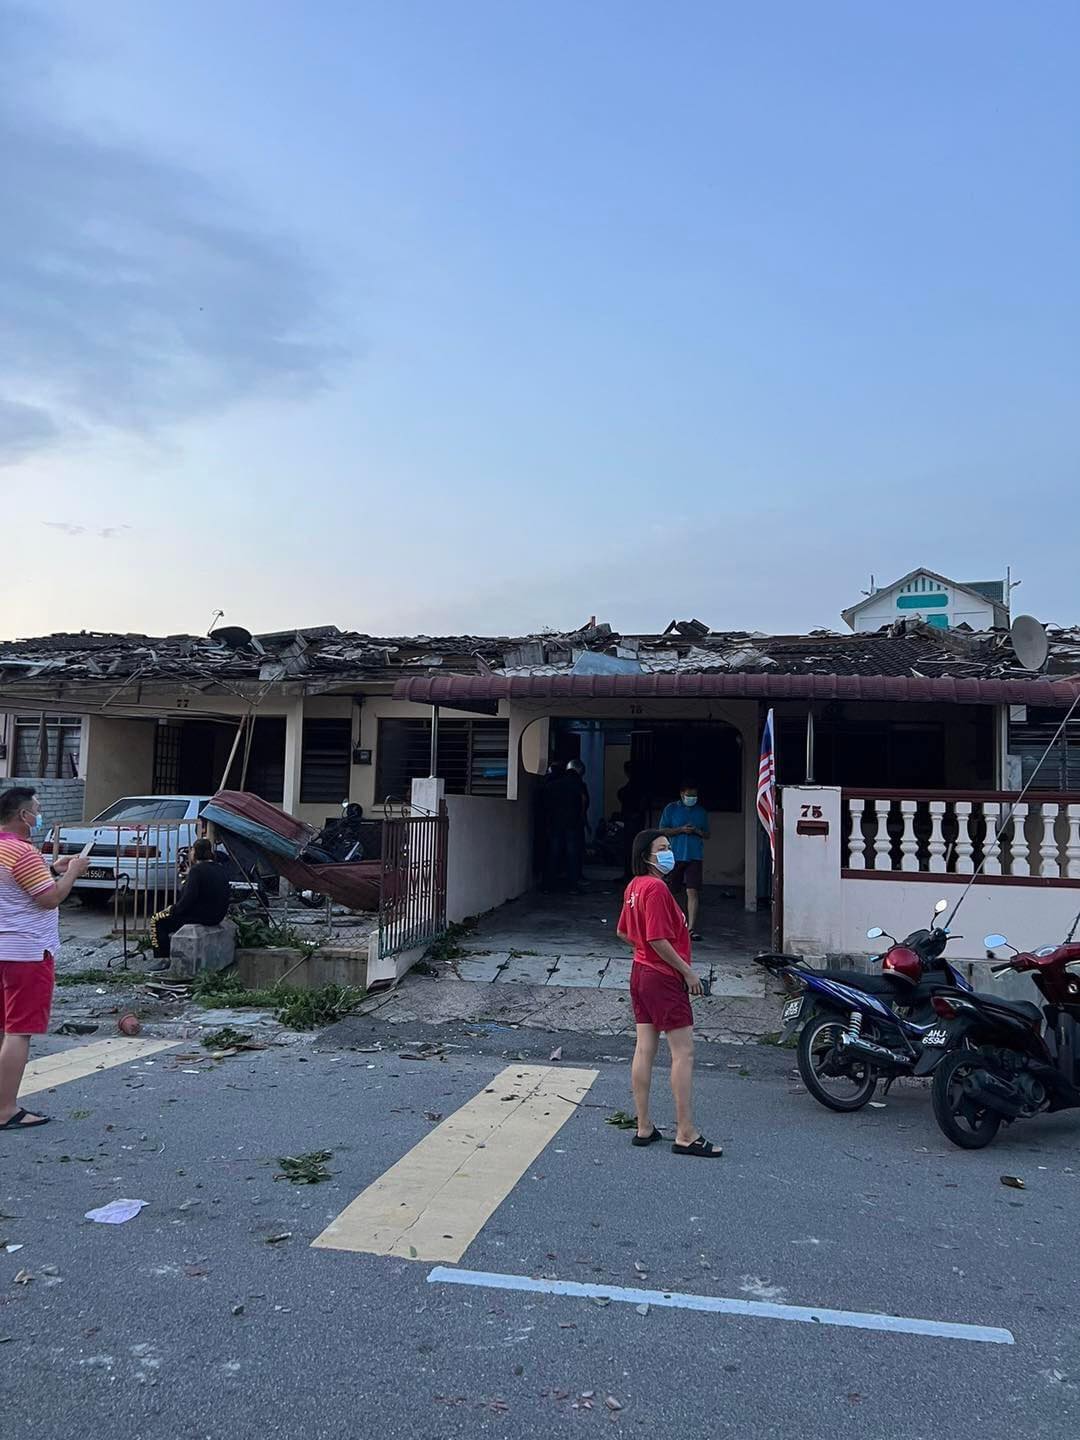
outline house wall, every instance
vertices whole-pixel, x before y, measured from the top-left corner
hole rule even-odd
[[[127,719],[91,714],[84,730],[85,814],[82,818],[93,818],[122,796],[152,793],[156,719]]]
[[[483,913],[526,892],[532,885],[531,853],[532,839],[529,802],[525,799],[510,801],[496,798],[471,796],[446,796],[449,821],[447,895],[447,916],[451,923]]]
[[[917,577],[903,588],[896,586],[886,587],[873,594],[863,610],[853,617],[855,632],[875,631],[902,618],[917,618],[938,625],[942,616],[951,628],[966,622],[974,631],[992,628],[995,614],[993,603],[951,585],[944,585],[927,577]]]
[[[928,878],[844,878],[841,873],[841,791],[836,787],[786,787],[782,791],[783,833],[783,935],[785,951],[816,960],[838,955],[880,954],[880,942],[866,939],[866,930],[875,926],[898,938],[929,923],[935,901],[943,897],[952,905],[961,897],[967,877],[935,876]],[[1003,884],[980,881],[969,890],[955,924],[956,938],[946,951],[949,960],[984,963],[983,935],[992,932],[1004,933],[1021,949],[1055,942],[1067,933],[1080,907],[1080,887]],[[830,830],[826,836],[798,834],[804,806],[817,807]]]
[[[80,822],[84,815],[84,782],[79,779],[68,779],[64,780],[16,777],[0,777],[0,792],[21,786],[29,786],[36,790],[46,828],[59,824],[70,824]]]

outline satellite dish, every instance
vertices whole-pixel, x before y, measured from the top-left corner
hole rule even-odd
[[[1012,623],[1010,634],[1015,655],[1021,666],[1032,671],[1040,671],[1045,663],[1049,653],[1049,642],[1044,626],[1030,615],[1019,615]]]
[[[244,648],[250,645],[252,641],[252,634],[242,627],[235,626],[219,627],[211,632],[209,638],[214,641],[230,649],[236,650]]]

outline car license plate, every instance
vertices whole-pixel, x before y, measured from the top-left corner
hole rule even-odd
[[[86,871],[85,878],[89,880],[108,880],[110,881],[115,879],[115,872],[106,868],[98,867],[91,867]]]
[[[782,1011],[782,1020],[785,1025],[796,1019],[800,1014],[803,1002],[801,997],[790,1001],[785,1004]]]

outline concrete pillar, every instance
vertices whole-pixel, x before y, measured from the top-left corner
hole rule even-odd
[[[843,932],[841,860],[841,790],[837,787],[789,786],[783,787],[783,931],[785,951],[814,959],[843,952]]]
[[[283,808],[289,814],[296,815],[300,800],[304,700],[300,698],[291,704],[286,712]]]
[[[435,777],[415,779],[411,782],[411,806],[415,814],[422,816],[426,814],[438,814],[445,795],[445,780]]]

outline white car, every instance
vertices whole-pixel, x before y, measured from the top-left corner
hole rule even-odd
[[[121,798],[92,820],[80,825],[63,825],[55,828],[42,846],[45,857],[78,855],[91,840],[93,844],[89,854],[90,867],[74,888],[80,895],[95,892],[111,895],[117,886],[171,893],[177,885],[177,865],[182,852],[198,837],[198,817],[210,796],[137,796]],[[58,830],[59,846],[54,850]]]

